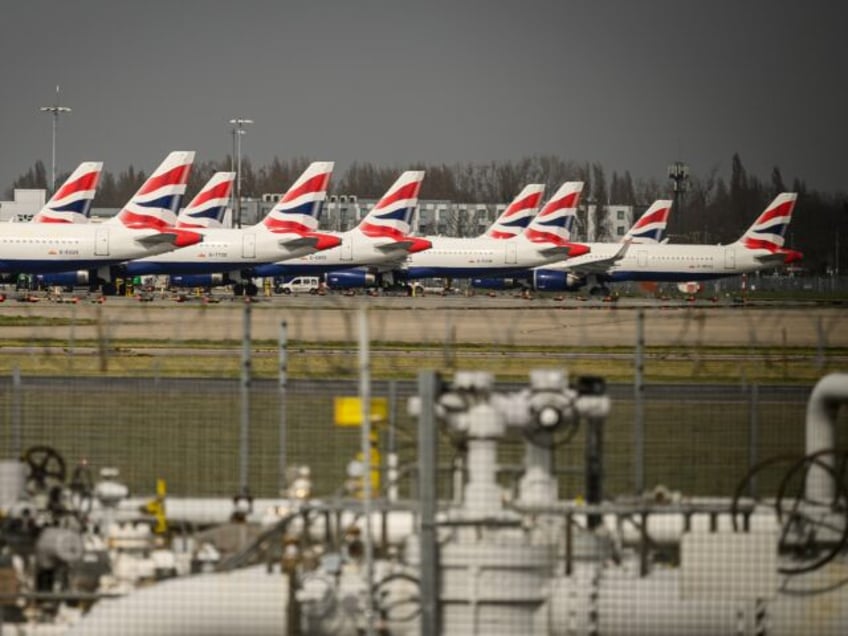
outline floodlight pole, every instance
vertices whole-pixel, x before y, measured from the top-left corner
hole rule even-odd
[[[233,134],[236,139],[236,151],[237,157],[236,170],[237,174],[236,183],[236,208],[235,213],[236,227],[242,228],[241,207],[241,137],[246,133],[245,126],[253,124],[253,120],[246,118],[237,117],[228,121],[233,127]]]
[[[58,120],[60,113],[69,113],[73,110],[68,107],[59,105],[60,91],[60,86],[56,85],[56,100],[54,106],[44,106],[40,107],[40,111],[45,112],[50,112],[52,115],[52,135],[51,188],[51,194],[55,193],[56,169],[56,137]]]
[[[673,210],[675,215],[681,216],[680,201],[684,192],[688,190],[688,181],[690,174],[688,165],[680,161],[676,161],[668,166],[668,176],[673,182]]]

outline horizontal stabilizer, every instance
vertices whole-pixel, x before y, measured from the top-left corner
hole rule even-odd
[[[541,247],[536,250],[544,257],[549,257],[562,256],[563,258],[567,258],[571,249],[570,245],[553,245],[545,247]]]
[[[134,237],[137,242],[149,248],[165,244],[177,247],[185,247],[199,243],[203,241],[203,235],[192,231],[182,229],[172,228],[145,235]]]
[[[429,240],[415,237],[405,237],[404,239],[398,240],[391,243],[375,246],[381,251],[385,253],[396,252],[400,252],[415,253],[429,249],[433,245]]]
[[[177,233],[171,233],[166,231],[162,232],[157,231],[145,236],[136,237],[135,240],[143,245],[147,247],[152,247],[164,244],[174,244],[177,237]]]
[[[297,236],[297,237],[286,239],[280,239],[278,243],[281,248],[285,248],[293,250],[295,249],[310,248],[316,247],[318,240],[317,236]]]

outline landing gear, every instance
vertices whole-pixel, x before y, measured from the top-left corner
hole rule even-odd
[[[246,283],[235,283],[233,286],[233,294],[236,296],[244,296],[255,297],[258,293],[258,286],[251,282]]]

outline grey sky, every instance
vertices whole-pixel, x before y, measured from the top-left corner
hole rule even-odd
[[[227,120],[240,114],[257,120],[244,139],[243,152],[258,164],[296,156],[335,160],[339,171],[356,159],[404,168],[410,162],[488,161],[549,152],[569,159],[601,162],[608,171],[630,169],[634,176],[664,179],[667,164],[680,157],[700,173],[716,165],[726,177],[732,153],[738,150],[748,171],[766,178],[776,163],[787,180],[798,177],[824,191],[846,190],[848,46],[845,41],[847,6],[841,1],[680,2],[530,2],[236,2],[83,0],[74,2],[4,1],[0,53],[0,145],[0,191],[40,158],[50,170],[50,120],[38,107],[53,104],[56,83],[72,113],[60,121],[58,140],[60,172],[84,160],[101,160],[116,174],[130,165],[149,172],[170,149],[195,149],[199,160],[224,158],[232,146]]]

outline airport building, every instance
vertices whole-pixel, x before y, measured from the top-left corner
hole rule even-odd
[[[13,189],[13,199],[10,201],[0,201],[0,222],[15,221],[29,221],[44,205],[46,201],[46,191],[42,189]]]

